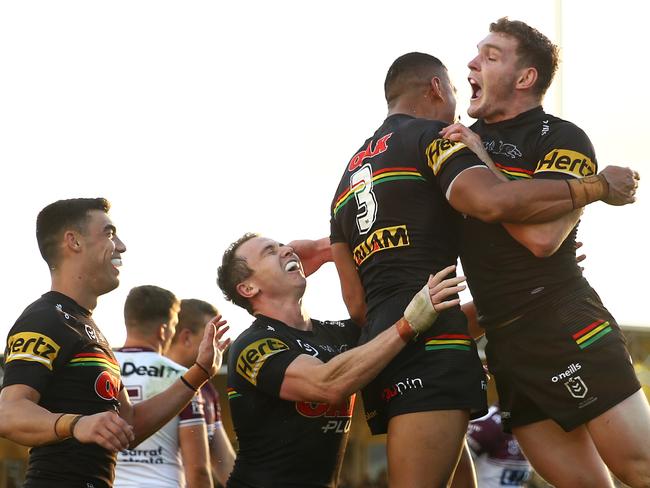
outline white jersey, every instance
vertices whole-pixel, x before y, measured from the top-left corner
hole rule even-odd
[[[532,470],[531,466],[522,453],[516,440],[511,434],[506,433],[502,430],[500,413],[497,407],[491,406],[487,415],[470,423],[467,436],[468,444],[473,452],[479,487],[483,488],[522,487],[530,477]]]
[[[133,449],[122,450],[118,453],[114,488],[174,488],[185,487],[185,480],[179,445],[179,428],[187,426],[205,424],[203,406],[196,395],[190,404],[177,416],[146,440]],[[131,402],[135,404],[151,397],[164,390],[177,380],[179,376],[185,372],[186,368],[151,350],[140,348],[122,348],[115,351],[115,355],[121,366],[122,381],[129,395]]]

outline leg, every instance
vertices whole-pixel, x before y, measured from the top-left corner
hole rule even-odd
[[[390,488],[445,488],[452,475],[463,446],[469,418],[468,412],[459,410],[440,410],[399,415],[390,419],[388,426],[387,446],[389,481]]]
[[[477,488],[477,483],[476,474],[473,461],[466,441],[465,442],[457,465],[451,483],[449,484],[449,488]]]
[[[643,392],[640,390],[603,414],[587,423],[587,428],[600,454],[607,465],[620,480],[632,487],[650,487],[650,408]]]
[[[513,428],[513,432],[526,456],[536,471],[549,483],[558,488],[591,488],[610,487],[614,486],[606,466],[599,454],[585,426],[580,426],[570,432],[565,432],[558,424],[551,420],[545,420],[519,427]]]

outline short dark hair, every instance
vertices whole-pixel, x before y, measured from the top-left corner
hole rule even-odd
[[[246,233],[230,245],[223,254],[221,266],[218,269],[218,275],[217,282],[225,298],[235,304],[245,309],[252,314],[253,310],[249,300],[240,295],[237,290],[237,286],[252,275],[253,271],[249,268],[245,259],[236,256],[236,252],[241,245],[253,238],[260,237],[255,233]]]
[[[187,329],[194,333],[201,332],[206,324],[203,318],[207,315],[212,317],[217,315],[218,311],[216,307],[208,302],[197,299],[183,299],[180,303],[180,311],[178,315],[179,321],[176,327],[176,334],[173,339],[174,343],[182,330]]]
[[[72,228],[84,234],[88,217],[88,212],[92,210],[98,210],[108,213],[111,204],[104,198],[76,198],[57,201],[48,205],[39,212],[36,223],[36,234],[38,246],[42,257],[51,269],[58,261],[58,245],[64,231]]]
[[[179,308],[179,302],[175,295],[170,291],[160,287],[152,285],[144,285],[132,288],[127,296],[124,307],[124,316],[126,325],[128,329],[134,328],[144,331],[148,331],[149,326],[155,326],[170,320],[172,308]]]
[[[437,58],[428,54],[417,52],[411,52],[398,57],[391,65],[387,73],[384,86],[386,100],[389,105],[399,96],[410,89],[416,84],[420,84],[429,83],[434,76],[440,76],[446,68],[442,62]]]
[[[559,62],[559,49],[541,32],[521,21],[510,20],[506,17],[502,17],[495,22],[490,24],[490,32],[505,34],[513,37],[519,42],[516,52],[519,57],[519,67],[533,66],[537,71],[538,78],[533,88],[536,94],[543,96],[549,87],[557,70]]]

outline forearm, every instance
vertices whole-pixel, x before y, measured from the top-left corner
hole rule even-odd
[[[512,224],[504,223],[503,226],[511,236],[522,245],[528,249],[537,257],[547,257],[553,255],[559,248],[574,228],[580,218],[583,209],[578,209],[550,222],[538,224]]]
[[[213,482],[211,474],[209,468],[206,466],[194,466],[188,469],[186,466],[185,472],[186,484],[186,488],[213,488]]]
[[[398,332],[396,325],[393,325],[372,340],[345,353],[338,355],[324,365],[316,386],[325,395],[318,400],[332,402],[332,396],[341,400],[362,388],[381,372],[390,361],[405,347],[406,343]]]
[[[60,441],[61,439],[55,434],[54,425],[61,413],[53,413],[31,401],[26,399],[20,399],[11,401],[3,401],[0,405],[0,436],[22,445],[33,447],[48,443]]]
[[[566,182],[561,180],[539,180],[527,181],[500,182],[494,185],[493,189],[488,197],[487,205],[493,206],[498,221],[512,223],[542,223],[550,221],[567,214],[574,210],[574,205],[570,190]]]
[[[208,380],[207,375],[200,370],[195,364],[182,376],[195,390],[184,383],[180,378],[164,391],[144,401],[132,406],[132,422],[135,438],[131,446],[137,445],[157,431],[182,410],[191,400],[203,383]]]
[[[213,472],[213,476],[221,485],[225,486],[234,466],[235,456],[234,450],[223,428],[216,428],[210,449],[211,457],[211,463]]]

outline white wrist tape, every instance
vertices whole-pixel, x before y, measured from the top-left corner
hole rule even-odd
[[[404,317],[417,335],[423,332],[429,328],[437,318],[438,314],[435,310],[430,298],[428,285],[425,285],[413,298],[404,311]]]

